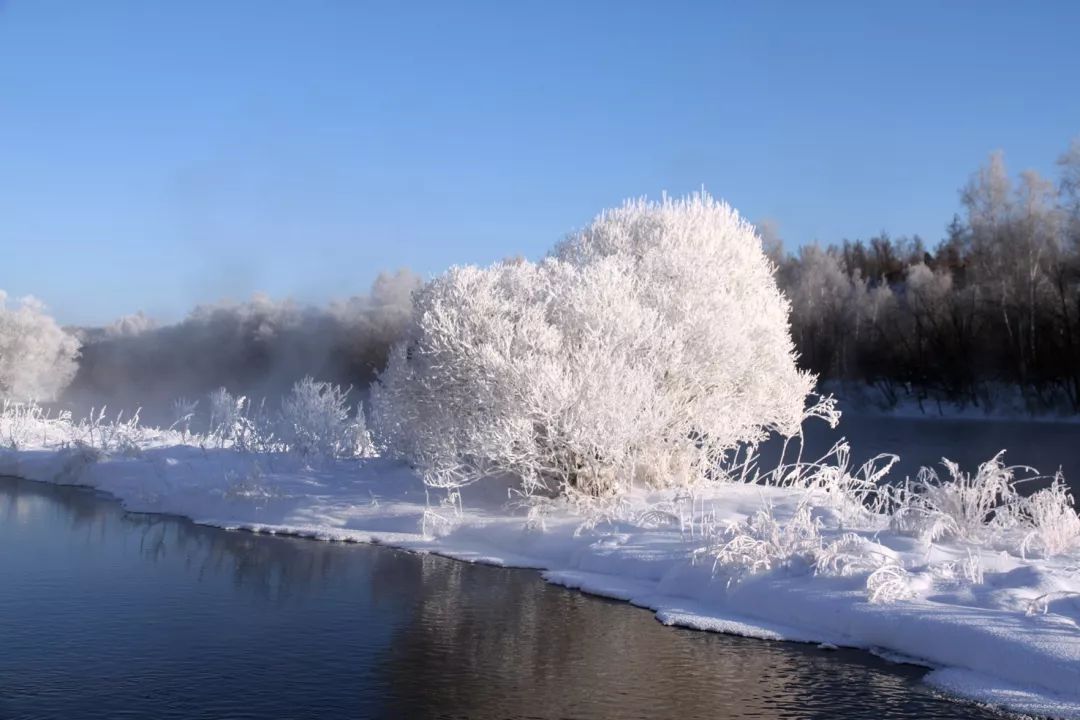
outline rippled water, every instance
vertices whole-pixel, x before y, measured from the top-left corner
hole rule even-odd
[[[823,651],[810,646],[749,640],[664,627],[649,612],[546,585],[535,572],[475,566],[372,546],[328,544],[204,528],[180,519],[124,513],[115,502],[88,491],[0,478],[0,718],[775,718],[952,718],[995,717],[978,709],[941,700],[919,682],[922,669],[887,663],[861,651]]]

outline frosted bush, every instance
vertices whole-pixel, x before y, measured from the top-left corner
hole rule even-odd
[[[246,396],[235,396],[222,386],[209,394],[209,422],[207,440],[220,448],[229,447],[237,451],[264,453],[284,450],[278,436],[285,422],[267,409],[265,399],[254,404]],[[285,426],[283,434],[296,433]]]
[[[943,463],[951,478],[943,482],[931,468],[921,468],[915,480],[907,482],[895,490],[895,508],[890,521],[893,529],[931,541],[944,537],[953,537],[971,542],[982,542],[987,536],[993,523],[999,529],[1009,525],[1014,518],[1021,499],[1015,488],[1015,468],[1003,465],[1003,450],[990,460],[980,464],[974,475],[961,471],[956,463],[943,458]]]
[[[1023,556],[1033,552],[1045,557],[1061,554],[1080,547],[1080,520],[1073,506],[1073,499],[1060,473],[1054,476],[1049,486],[1024,498],[1016,488],[1023,483],[1041,479],[1032,468],[1022,468],[1030,474],[1020,479],[1015,478],[1018,468],[1004,466],[1001,453],[981,464],[974,475],[960,471],[955,463],[943,460],[951,479],[943,482],[932,469],[922,468],[914,482],[908,482],[890,493],[894,508],[889,522],[893,529],[932,542],[944,537],[954,538],[973,543],[988,543],[1016,550]]]
[[[242,435],[244,428],[245,409],[247,405],[247,398],[243,396],[235,397],[223,386],[209,393],[210,416],[209,423],[209,436],[216,441],[219,447],[223,447],[227,444],[235,442],[238,437]]]
[[[363,403],[357,403],[354,414],[347,428],[346,435],[347,443],[345,449],[347,454],[356,457],[375,457],[378,453],[371,433],[367,425],[365,411]]]
[[[797,433],[812,378],[797,369],[787,324],[788,305],[773,281],[772,269],[753,230],[732,208],[703,194],[679,201],[633,202],[603,214],[540,263],[506,262],[486,268],[456,267],[427,285],[415,295],[413,323],[408,340],[396,347],[372,394],[375,425],[390,451],[413,462],[430,485],[453,488],[493,475],[515,477],[527,492],[609,496],[624,493],[635,480],[653,487],[693,484],[711,472],[729,450],[742,443],[756,444],[771,431]]]
[[[349,391],[331,383],[318,382],[309,376],[297,382],[290,393],[283,399],[281,409],[281,437],[291,452],[307,457],[318,456],[327,458],[363,456],[371,453],[372,442],[366,427],[362,406],[358,406],[356,418],[350,419],[346,400]]]
[[[54,415],[34,402],[20,403],[0,399],[0,442],[13,451],[29,446],[39,446],[44,447],[69,440],[72,425],[70,411],[62,411]]]
[[[172,405],[173,423],[171,427],[180,431],[186,441],[190,431],[190,427],[198,406],[198,401],[181,397],[174,400]]]
[[[210,436],[218,440],[219,444],[223,445],[227,440],[231,440],[235,430],[236,419],[240,412],[245,398],[241,397],[239,408],[236,400],[225,387],[220,387],[208,394],[209,406],[209,420],[208,431]]]
[[[107,408],[104,406],[99,409],[91,409],[90,414],[71,427],[71,440],[73,444],[106,455],[122,455],[131,457],[138,456],[141,452],[142,442],[145,434],[140,425],[139,410],[125,420],[123,411],[119,412],[113,421],[107,414]]]
[[[79,350],[79,341],[64,331],[51,317],[45,314],[43,305],[32,298],[23,299],[13,307],[8,307],[6,294],[0,289],[0,399],[21,401],[32,400],[49,401],[54,399],[69,383],[75,375]]]
[[[815,570],[817,574],[847,577],[871,573],[888,563],[891,559],[875,548],[873,543],[854,533],[846,533],[838,539],[820,548],[815,557]]]
[[[1018,514],[1021,524],[1028,530],[1021,544],[1021,553],[1025,556],[1030,552],[1035,551],[1045,557],[1058,555],[1080,547],[1080,518],[1074,508],[1073,499],[1059,472],[1054,478],[1051,486],[1035,493],[1021,501]]]
[[[714,544],[712,554],[715,560],[713,570],[715,574],[721,573],[727,577],[729,585],[739,581],[746,576],[796,564],[806,567],[814,566],[822,543],[820,521],[814,518],[810,507],[804,504],[800,506],[789,520],[782,522],[776,519],[772,507],[767,505],[745,520],[729,526]]]
[[[82,448],[89,456],[100,457],[108,455],[138,456],[146,444],[152,440],[160,441],[163,432],[159,430],[149,431],[140,424],[139,411],[126,417],[123,411],[112,417],[106,408],[92,409],[87,417],[74,421],[70,410],[53,414],[35,403],[15,403],[4,400],[0,405],[0,440],[14,451],[31,447],[52,449],[70,447]],[[176,442],[175,435],[169,441]]]
[[[967,557],[959,563],[960,574],[963,579],[972,584],[980,585],[984,582],[985,576],[984,570],[982,564],[981,555],[968,549]]]
[[[867,577],[866,589],[869,602],[879,604],[884,604],[912,598],[915,594],[911,586],[909,573],[903,568],[896,564],[886,564],[876,570]]]
[[[815,514],[813,505],[807,499],[802,502],[789,519],[781,520],[776,517],[772,506],[768,504],[745,520],[729,524],[726,529],[711,538],[708,551],[714,559],[713,574],[726,578],[729,587],[750,575],[779,570],[790,572],[843,577],[866,577],[868,595],[872,602],[889,602],[910,596],[907,573],[900,567],[889,551],[859,535],[848,532],[827,543],[823,535],[824,523]]]
[[[808,491],[824,504],[839,510],[848,522],[858,522],[882,511],[889,501],[888,493],[882,491],[885,478],[899,459],[898,455],[880,454],[868,460],[856,468],[852,467],[850,445],[841,439],[821,458],[812,462],[797,461],[792,464],[782,464],[762,478],[766,483]]]

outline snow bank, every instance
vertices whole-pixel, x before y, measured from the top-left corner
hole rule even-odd
[[[926,680],[946,693],[1034,715],[1080,719],[1080,576],[1077,549],[1051,559],[1026,559],[991,542],[979,544],[940,540],[929,543],[891,529],[887,517],[846,508],[823,489],[796,489],[747,484],[716,484],[694,492],[642,491],[585,515],[559,500],[515,504],[506,487],[468,486],[450,502],[432,494],[407,466],[382,458],[312,461],[285,454],[253,453],[183,444],[176,433],[149,434],[124,452],[107,453],[30,432],[18,450],[0,450],[0,474],[49,482],[88,485],[117,496],[128,510],[184,515],[201,524],[338,541],[372,542],[474,562],[542,569],[547,581],[651,609],[662,623],[773,640],[791,640],[863,648],[889,656],[904,656],[934,669]],[[812,538],[813,553],[797,551]]]

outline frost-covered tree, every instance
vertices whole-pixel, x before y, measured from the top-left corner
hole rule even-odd
[[[863,288],[857,278],[853,279],[846,273],[836,253],[828,251],[815,244],[801,246],[797,257],[784,268],[783,279],[786,293],[792,304],[792,319],[797,344],[810,366],[823,368],[838,374],[844,364],[844,345],[854,339],[849,331],[852,324],[854,304],[851,297]]]
[[[120,317],[105,327],[102,332],[106,338],[113,338],[134,337],[153,330],[158,327],[156,321],[139,310],[138,312]]]
[[[771,266],[752,227],[727,205],[703,194],[681,200],[635,201],[600,215],[588,228],[564,241],[542,262],[511,261],[484,268],[457,266],[416,293],[410,338],[397,346],[371,394],[376,427],[391,451],[412,461],[432,485],[454,487],[497,475],[517,479],[525,490],[608,495],[626,490],[636,479],[653,487],[691,483],[715,471],[723,455],[741,442],[757,443],[771,431],[796,433],[814,378],[798,370],[788,328],[788,304],[775,285]]]
[[[330,383],[315,381],[312,377],[306,376],[295,384],[289,394],[283,398],[281,406],[280,434],[292,452],[305,457],[318,457],[329,458],[363,456],[369,454],[371,444],[364,417],[362,405],[357,407],[355,418],[350,419],[346,399],[350,390]]]
[[[891,238],[883,233],[866,241],[845,241],[822,249],[805,244],[797,254],[776,256],[778,284],[792,302],[792,330],[802,365],[826,381],[843,383],[842,392],[856,398],[870,384],[880,389],[891,404],[903,399],[943,401],[992,407],[1003,400],[1015,408],[1080,412],[1080,140],[1075,140],[1058,162],[1060,176],[1056,184],[1031,170],[1010,177],[1002,153],[994,153],[960,190],[964,212],[947,225],[947,236],[931,251],[918,236]]]
[[[71,380],[76,372],[79,349],[79,341],[64,331],[45,311],[44,305],[32,298],[25,298],[12,305],[8,306],[6,293],[0,290],[0,398],[21,401],[33,399],[47,401],[52,400]]]

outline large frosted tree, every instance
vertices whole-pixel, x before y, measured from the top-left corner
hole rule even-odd
[[[46,314],[42,305],[29,297],[10,306],[4,292],[0,290],[0,399],[20,401],[31,400],[51,401],[70,382],[76,371],[79,346],[78,341],[59,327],[52,317]]]
[[[626,491],[635,481],[653,487],[692,483],[715,472],[725,453],[741,443],[757,443],[771,431],[796,433],[814,378],[798,370],[788,328],[788,304],[779,291],[755,230],[727,205],[702,194],[680,200],[634,201],[600,215],[587,229],[567,239],[541,262],[513,261],[482,268],[457,266],[417,292],[409,338],[398,346],[372,391],[375,422],[391,451],[412,461],[432,485],[452,487],[491,477],[513,478],[529,491],[609,495]]]

